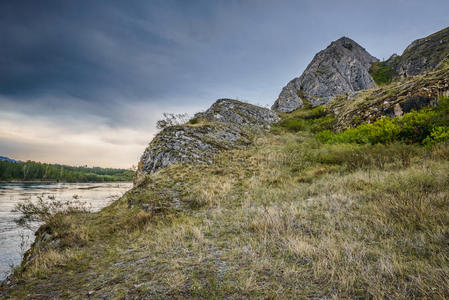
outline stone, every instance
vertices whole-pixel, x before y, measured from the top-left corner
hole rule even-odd
[[[157,134],[143,154],[140,161],[137,173],[152,173],[171,164],[185,162],[205,163],[212,162],[213,156],[222,150],[226,150],[236,148],[240,148],[246,146],[250,143],[249,136],[244,132],[235,126],[231,126],[216,123],[218,124],[206,124],[198,126],[187,125],[180,125],[168,127]]]
[[[140,159],[134,182],[137,186],[145,174],[151,174],[174,163],[212,163],[216,155],[222,151],[226,150],[244,148],[251,144],[252,131],[266,129],[272,124],[280,120],[279,116],[269,109],[230,99],[219,99],[206,111],[195,115],[195,122],[165,128],[154,137]]]
[[[325,49],[316,54],[312,61],[308,66],[301,76],[290,81],[282,90],[271,109],[282,112],[290,112],[296,109],[303,107],[304,103],[309,103],[313,106],[315,106],[329,102],[334,96],[346,93],[350,93],[375,87],[375,83],[369,72],[372,63],[378,61],[378,59],[369,54],[366,50],[354,41],[346,37],[343,37],[338,40],[333,42]]]
[[[236,100],[230,99],[219,99],[207,110],[201,113],[197,113],[194,117],[200,120],[205,120],[212,122],[232,124],[240,126],[253,126],[261,128],[269,128],[270,125],[280,120],[279,116],[272,110]]]

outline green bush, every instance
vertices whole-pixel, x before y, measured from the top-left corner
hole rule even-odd
[[[397,119],[398,122],[401,126],[400,139],[404,141],[415,143],[417,142],[421,142],[429,136],[433,128],[436,124],[438,120],[438,114],[436,110],[430,108],[426,108],[419,111],[414,111],[406,114],[402,117]]]
[[[430,134],[424,141],[425,144],[432,144],[444,142],[449,142],[449,126],[439,126],[434,128]]]
[[[401,141],[407,143],[415,143],[430,144],[448,141],[449,115],[449,98],[441,98],[436,108],[426,108],[419,111],[413,111],[405,114],[401,117],[391,118],[385,117],[377,120],[371,124],[363,124],[355,128],[351,128],[339,133],[336,133],[330,130],[325,130],[318,133],[316,137],[320,142],[333,144],[340,143],[374,144],[379,143],[391,143],[397,141]]]
[[[199,123],[199,119],[195,117],[189,120],[189,124],[193,124],[191,125]]]
[[[387,143],[395,141],[402,130],[392,119],[386,118],[382,118],[371,124],[362,124],[356,128],[352,128],[340,133],[335,133],[329,130],[324,131],[317,134],[317,139],[326,143],[351,143],[364,144],[369,143],[373,144],[378,143]]]
[[[385,62],[377,62],[373,63],[369,72],[373,78],[377,85],[384,85],[388,84],[392,82],[394,78],[398,76],[397,72],[393,69],[393,65],[392,64],[388,64]]]

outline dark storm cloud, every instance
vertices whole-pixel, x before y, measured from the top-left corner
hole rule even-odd
[[[2,4],[0,24],[1,50],[0,78],[1,82],[0,92],[7,95],[34,96],[41,94],[54,93],[68,94],[74,97],[94,99],[109,91],[115,91],[125,95],[136,95],[158,91],[165,87],[158,85],[149,85],[147,81],[152,77],[140,78],[151,73],[145,70],[157,69],[162,76],[174,61],[167,50],[175,47],[174,42],[162,38],[140,26],[137,21],[128,18],[132,14],[132,10],[106,3],[96,2],[92,4],[80,1],[29,1],[21,2],[12,4]],[[142,63],[146,63],[144,70]]]
[[[114,134],[118,130],[135,140],[142,136],[148,141],[154,133],[154,123],[163,111],[192,112],[208,107],[216,98],[223,97],[238,98],[265,105],[273,103],[283,85],[303,71],[315,53],[343,35],[351,37],[378,58],[386,58],[394,52],[400,52],[413,40],[441,29],[447,26],[448,1],[409,1],[401,0],[377,1],[255,0],[137,1],[99,0],[95,1],[61,0],[47,1],[6,0],[0,2],[0,109],[2,126],[13,126],[22,119],[30,128],[34,119],[43,131],[57,128],[65,134],[77,134],[76,138],[83,142],[85,137],[78,134],[87,133],[91,128],[101,128],[101,141],[113,141],[114,146],[120,143],[121,136]],[[28,145],[41,143],[45,137],[25,143],[19,141],[22,137],[9,134],[11,128],[0,128],[0,138],[3,149],[12,149],[11,140],[16,140],[15,150],[32,155],[34,149]],[[19,134],[26,135],[27,130],[24,126]],[[89,140],[95,139],[90,133]]]
[[[385,44],[389,42],[388,32],[395,28],[384,28],[393,22],[399,28],[412,24],[410,31],[415,34],[414,21],[406,22],[398,20],[408,7],[420,9],[414,13],[425,14],[429,3],[422,5],[401,1],[203,1],[56,1],[3,1],[1,5],[0,32],[0,93],[23,101],[41,95],[67,96],[98,102],[107,102],[121,98],[130,101],[157,97],[162,100],[170,97],[182,102],[180,95],[195,97],[205,97],[211,94],[210,89],[218,88],[228,92],[233,85],[238,90],[244,88],[243,83],[252,88],[266,85],[265,81],[276,80],[281,71],[288,73],[294,70],[296,76],[315,52],[340,36],[346,34],[368,43],[371,37],[385,36]],[[381,52],[382,56],[398,50],[396,42],[390,47],[374,45],[374,52]],[[280,86],[272,88],[278,90]]]

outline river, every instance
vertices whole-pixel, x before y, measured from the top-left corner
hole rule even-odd
[[[41,197],[49,200],[48,196],[53,197],[57,200],[70,200],[75,196],[81,201],[86,202],[88,207],[93,211],[97,211],[116,200],[132,187],[132,183],[119,183],[0,183],[0,280],[3,280],[11,270],[11,266],[20,264],[23,253],[30,246],[34,239],[34,232],[17,226],[14,221],[20,214],[12,211],[17,203],[29,199],[34,201]]]

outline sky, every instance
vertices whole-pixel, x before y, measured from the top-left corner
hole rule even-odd
[[[386,59],[393,53],[401,54],[408,44],[417,39],[449,26],[449,1],[380,0],[376,1],[322,0],[289,1],[285,0],[188,0],[144,0],[48,1],[2,0],[0,4],[0,154],[16,159],[75,165],[128,168],[137,163],[145,148],[157,132],[155,124],[164,112],[192,114],[206,109],[218,98],[233,98],[264,106],[271,106],[286,83],[301,74],[316,53],[341,36],[348,36],[360,44],[379,59]]]

